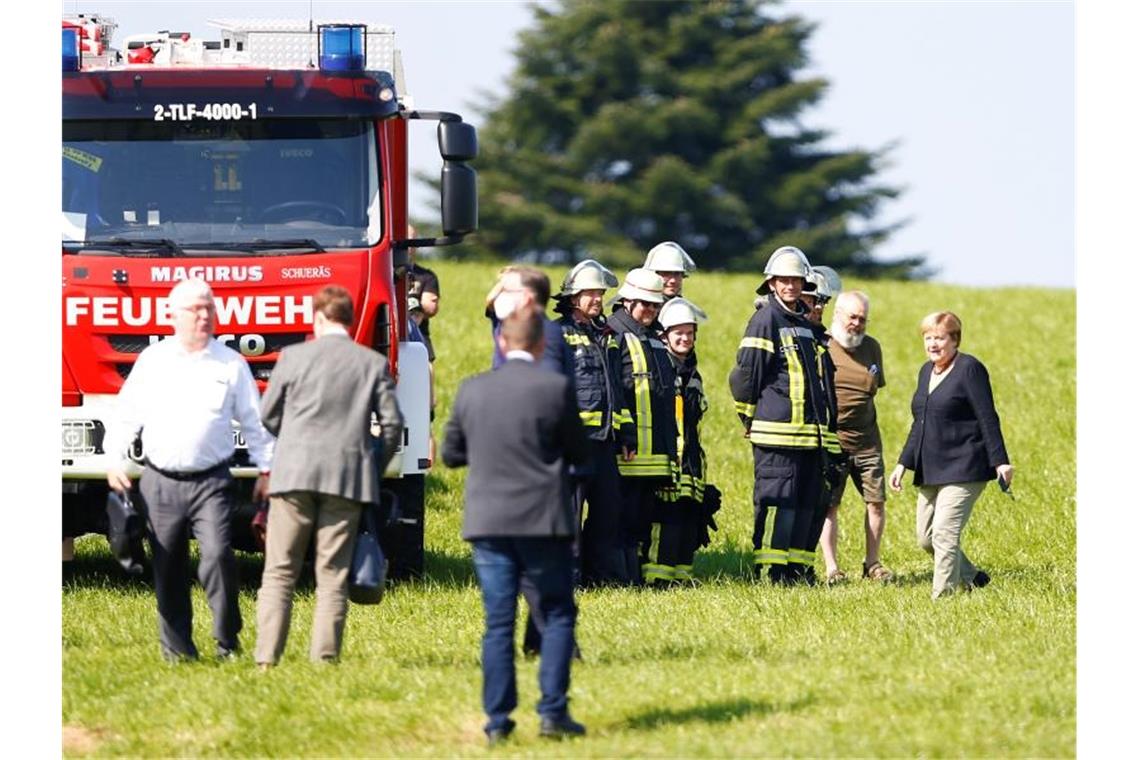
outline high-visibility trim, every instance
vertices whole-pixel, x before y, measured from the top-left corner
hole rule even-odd
[[[681,581],[688,581],[693,579],[692,571],[692,565],[677,565],[675,568],[675,579]]]
[[[603,420],[603,412],[599,410],[595,411],[579,411],[579,415],[583,425],[591,427],[601,427]]]
[[[753,417],[756,409],[756,404],[738,401],[735,401],[734,404],[736,412],[747,417]]]
[[[759,565],[764,564],[788,565],[788,551],[776,549],[764,548],[764,549],[754,549],[754,563]]]
[[[652,581],[656,580],[669,581],[675,580],[675,572],[674,568],[669,566],[649,563],[644,563],[642,566],[642,573],[645,581]]]
[[[780,337],[789,377],[789,399],[791,407],[789,423],[793,425],[802,425],[804,421],[805,386],[804,369],[797,350],[797,345],[795,341],[796,331],[804,328],[780,328]]]
[[[682,393],[675,393],[674,406],[677,435],[677,455],[679,466],[682,461],[685,449],[684,420],[684,401]]]
[[[752,432],[786,435],[809,436],[816,437],[820,436],[820,425],[813,423],[804,423],[780,422],[756,419],[751,422],[751,428]]]
[[[613,426],[619,429],[621,425],[628,424],[632,425],[634,421],[632,414],[629,410],[624,408],[613,412]]]
[[[824,447],[828,452],[835,454],[841,453],[840,443],[836,433],[825,429],[822,429],[822,439]]]
[[[578,333],[568,333],[563,335],[567,344],[573,346],[587,346],[591,344],[590,338],[586,335]]]
[[[664,454],[651,454],[646,456],[636,455],[634,460],[626,462],[619,455],[616,459],[620,475],[631,477],[672,477],[673,471],[673,464],[668,456]]]
[[[653,435],[653,425],[648,364],[641,341],[632,333],[624,333],[625,339],[631,359],[635,398],[635,416],[629,420],[636,426],[637,438],[637,450],[632,461],[627,462],[617,457],[618,470],[621,475],[635,477],[672,477],[674,464],[666,454],[656,454],[652,452]]]
[[[739,346],[740,349],[747,348],[757,349],[767,351],[770,353],[775,353],[775,347],[773,341],[763,338],[745,336],[742,340]]]
[[[752,444],[759,446],[782,448],[817,449],[820,441],[815,437],[787,436],[751,433],[748,438]]]
[[[798,549],[789,549],[788,556],[789,563],[795,563],[810,566],[814,564],[816,552]]]

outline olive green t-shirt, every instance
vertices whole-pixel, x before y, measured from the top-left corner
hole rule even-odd
[[[881,449],[881,441],[874,403],[874,397],[878,389],[886,384],[883,371],[881,347],[876,340],[866,335],[860,345],[853,349],[846,349],[833,339],[829,343],[829,352],[836,367],[835,384],[839,411],[838,434],[842,450],[853,452]]]

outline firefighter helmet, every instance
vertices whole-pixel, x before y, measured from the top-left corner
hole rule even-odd
[[[694,261],[680,245],[672,241],[666,241],[658,244],[649,250],[643,268],[658,272],[681,272],[685,274],[696,269]]]
[[[678,325],[687,324],[698,324],[707,321],[707,314],[699,307],[685,298],[679,296],[670,300],[663,305],[658,316],[658,320],[662,326],[666,330]]]
[[[842,281],[838,273],[831,267],[821,265],[812,267],[812,271],[821,277],[816,279],[817,291],[819,294],[833,299],[842,291]]]
[[[798,277],[804,279],[803,291],[808,292],[815,290],[815,284],[808,279],[811,269],[808,259],[799,248],[792,246],[782,246],[774,251],[769,258],[764,270],[765,279],[755,291],[762,296],[770,292],[769,284],[772,278],[779,276],[792,277]]]
[[[615,287],[619,284],[617,278],[612,272],[595,260],[591,259],[584,259],[568,272],[562,283],[561,290],[561,296],[571,296],[585,290],[605,290]]]
[[[628,272],[624,281],[615,298],[611,300],[611,303],[620,299],[638,300],[658,304],[664,302],[663,290],[664,286],[663,279],[653,271],[645,268],[634,268]]]

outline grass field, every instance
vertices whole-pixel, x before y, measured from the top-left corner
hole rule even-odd
[[[684,291],[711,314],[698,336],[698,351],[710,404],[703,435],[714,481],[725,493],[719,531],[694,564],[699,586],[666,591],[602,590],[580,593],[579,638],[585,659],[572,670],[571,709],[591,732],[584,739],[552,745],[537,738],[535,663],[519,661],[519,730],[499,756],[1071,756],[1075,754],[1075,291],[1018,289],[981,290],[926,284],[844,282],[872,295],[870,331],[883,345],[887,384],[877,399],[889,470],[909,427],[909,401],[923,356],[917,325],[924,314],[943,307],[957,312],[964,322],[962,348],[987,364],[1016,475],[1016,502],[989,487],[974,511],[964,546],[994,582],[977,593],[930,601],[931,561],[914,543],[914,488],[890,496],[883,559],[900,577],[888,587],[855,580],[842,588],[774,588],[750,580],[751,458],[725,382],[753,300],[754,277],[698,273]],[[479,649],[481,610],[467,546],[459,537],[464,473],[437,468],[428,478],[426,580],[393,588],[380,607],[352,607],[341,665],[317,667],[306,660],[313,601],[311,585],[300,592],[285,661],[269,675],[257,672],[248,654],[238,661],[166,665],[159,659],[154,600],[149,584],[121,579],[100,537],[81,539],[62,588],[64,753],[70,756],[462,756],[487,754],[481,731]],[[439,263],[443,311],[432,327],[437,350],[438,435],[460,379],[489,366],[490,342],[480,306],[496,267]],[[862,508],[850,487],[840,513],[840,563],[855,578],[862,558]],[[261,571],[257,556],[242,557],[243,647],[252,651],[255,595]],[[213,651],[205,597],[195,587],[195,637],[204,652]]]

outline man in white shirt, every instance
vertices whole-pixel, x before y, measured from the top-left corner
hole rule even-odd
[[[243,356],[213,339],[216,317],[213,294],[207,282],[195,279],[179,282],[168,295],[175,334],[146,348],[138,357],[118,396],[118,420],[112,428],[107,450],[125,458],[107,471],[108,484],[117,491],[126,492],[132,485],[126,473],[126,449],[141,431],[146,466],[138,485],[153,557],[162,654],[167,660],[197,659],[197,650],[192,639],[192,612],[189,587],[189,536],[199,541],[199,576],[212,611],[219,658],[236,654],[241,621],[238,599],[236,563],[231,542],[231,477],[228,464],[235,450],[231,420],[239,421],[252,460],[261,471],[253,490],[254,501],[266,499],[274,441],[259,420],[259,392]]]

